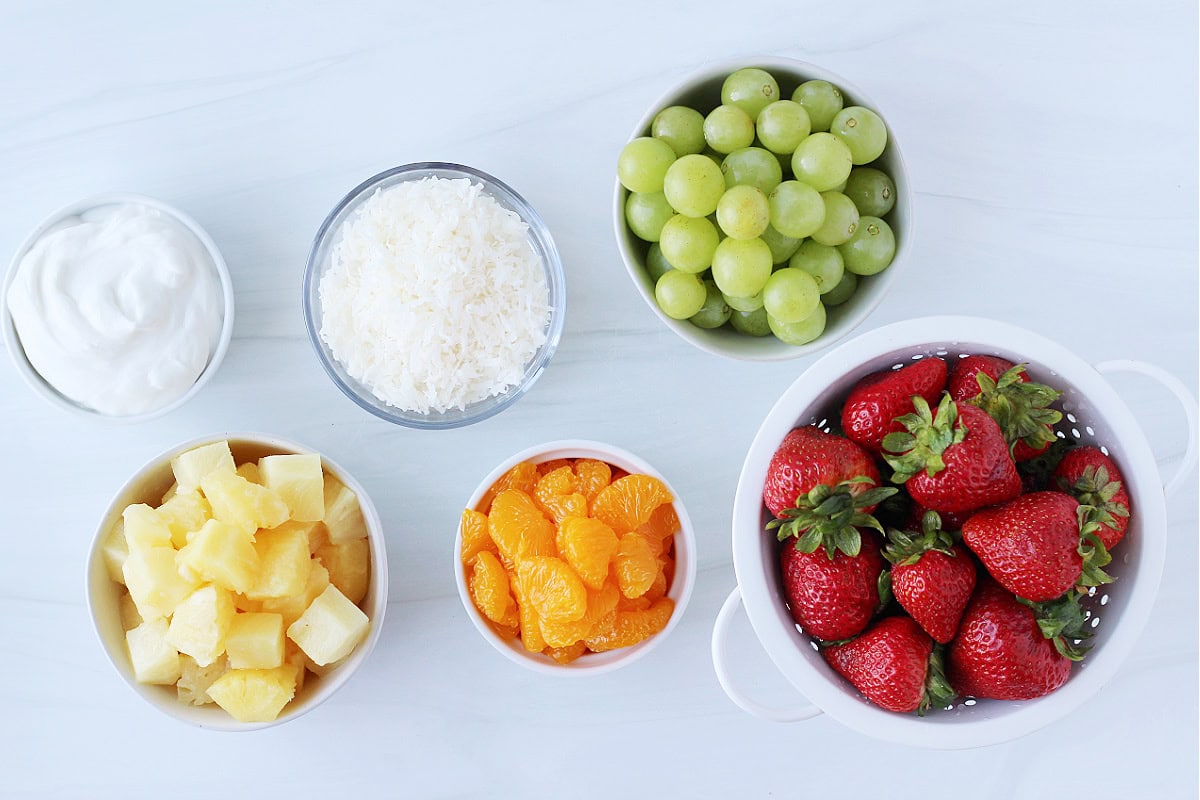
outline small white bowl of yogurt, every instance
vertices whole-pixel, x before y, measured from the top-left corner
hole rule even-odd
[[[86,416],[124,422],[142,421],[166,414],[191,399],[216,373],[228,347],[234,322],[234,291],[226,264],[214,241],[191,217],[161,201],[139,194],[109,193],[74,202],[46,218],[17,249],[5,277],[0,302],[0,331],[18,372],[36,393],[63,409]]]

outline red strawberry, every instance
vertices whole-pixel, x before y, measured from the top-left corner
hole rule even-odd
[[[1085,635],[1082,614],[1073,596],[1058,604],[1039,620],[1039,613],[1048,610],[1031,608],[994,582],[985,578],[981,582],[964,615],[957,636],[946,650],[947,671],[950,682],[961,695],[1002,700],[1028,700],[1045,695],[1061,687],[1068,680],[1072,661],[1082,658],[1082,653],[1064,642],[1064,638],[1081,638]]]
[[[927,512],[920,534],[894,530],[889,532],[889,543],[883,555],[893,566],[889,578],[892,592],[898,602],[932,638],[943,645],[955,637],[961,617],[975,587],[976,571],[972,559],[966,552],[955,547],[953,537],[940,529],[940,521],[936,512]]]
[[[879,606],[878,580],[884,566],[877,537],[869,534],[862,537],[860,551],[855,556],[838,551],[831,559],[823,549],[806,553],[796,548],[792,542],[785,542],[780,553],[783,586],[793,618],[806,634],[825,641],[836,641],[852,637],[864,629]]]
[[[1130,502],[1121,473],[1112,459],[1095,447],[1081,446],[1069,450],[1052,473],[1050,485],[1074,496],[1081,504],[1095,507],[1098,511],[1096,519],[1099,526],[1096,535],[1109,551],[1123,538],[1129,522],[1131,510]]]
[[[1095,547],[1080,534],[1090,508],[1081,506],[1069,495],[1058,492],[1044,491],[1026,494],[1002,505],[976,512],[963,526],[963,541],[980,559],[991,575],[1010,592],[1031,601],[1042,602],[1056,599],[1077,584],[1094,585],[1110,580],[1101,569],[1109,560],[1104,546]]]
[[[966,403],[956,404],[947,393],[942,399],[934,416],[924,398],[914,397],[912,403],[916,411],[898,418],[907,432],[889,434],[884,440],[885,458],[895,471],[892,481],[905,484],[913,500],[929,509],[950,514],[965,512],[1011,499],[1021,492],[1021,481],[997,423],[983,411]]]
[[[942,674],[940,652],[935,653],[933,643],[927,634],[908,617],[895,616],[882,619],[863,634],[852,640],[823,650],[822,655],[830,666],[849,681],[871,701],[886,710],[904,713],[915,711],[922,715],[930,706],[945,707],[956,695]]]
[[[879,483],[879,473],[871,457],[857,445],[844,437],[824,432],[812,426],[791,430],[778,448],[769,465],[763,492],[764,505],[776,516],[796,503],[798,497],[807,493],[820,484],[832,486],[860,476],[871,479],[869,483],[856,484],[853,493],[860,493]],[[874,506],[864,509],[869,514]]]
[[[1023,366],[995,356],[973,355],[958,360],[951,371],[948,382],[950,395],[956,401],[969,401],[983,409],[996,420],[1012,450],[1014,460],[1018,462],[1029,460],[1044,452],[1056,439],[1052,426],[1061,421],[1062,413],[1048,406],[1062,394],[1043,384],[1031,382]]]
[[[947,378],[947,365],[941,358],[929,357],[895,370],[886,370],[870,374],[862,379],[853,387],[842,408],[842,426],[845,436],[876,455],[881,452],[883,439],[889,433],[903,431],[902,426],[894,420],[911,410],[911,397],[918,396],[933,404],[945,387]]]
[[[974,511],[954,513],[942,512],[933,512],[938,514],[942,530],[949,531],[961,531],[962,525]],[[911,530],[922,530],[925,515],[931,511],[917,503],[913,503],[904,524]]]

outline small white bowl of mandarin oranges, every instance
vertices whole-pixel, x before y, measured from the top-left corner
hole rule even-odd
[[[380,518],[361,486],[342,467],[296,444],[271,437],[253,434],[201,439],[181,445],[153,459],[119,490],[98,526],[89,561],[87,579],[89,608],[101,643],[118,672],[143,698],[168,715],[203,728],[243,730],[273,726],[309,711],[334,693],[366,659],[379,635],[387,598],[387,562]]]
[[[459,593],[467,613],[483,637],[508,659],[540,673],[569,676],[593,675],[623,667],[649,652],[676,626],[691,595],[696,573],[694,532],[685,510],[667,481],[644,460],[619,448],[595,442],[573,440],[554,442],[526,449],[501,463],[479,484],[462,513],[455,547],[454,570]]]

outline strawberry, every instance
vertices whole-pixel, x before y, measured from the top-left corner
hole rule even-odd
[[[1049,407],[1062,393],[1048,386],[1030,381],[1024,367],[996,356],[972,355],[958,360],[949,376],[949,392],[954,401],[968,401],[984,410],[997,421],[1006,440],[1012,448],[1013,458],[1018,462],[1029,460],[1044,452],[1056,439],[1052,426],[1062,420],[1062,413]]]
[[[880,454],[884,437],[889,433],[903,431],[896,418],[910,411],[913,397],[920,396],[928,403],[933,403],[945,388],[947,377],[947,364],[940,358],[933,357],[920,360],[896,370],[885,370],[868,375],[857,382],[843,404],[841,420],[845,436],[874,454]]]
[[[894,565],[882,580],[890,583],[892,593],[900,604],[937,643],[945,644],[953,639],[976,582],[975,566],[970,556],[956,547],[952,535],[940,529],[940,520],[936,512],[927,512],[920,534],[893,530],[888,535],[890,541],[884,553],[885,559]]]
[[[953,513],[943,512],[933,512],[938,514],[941,528],[946,531],[961,531],[962,525],[971,515],[974,511]],[[913,503],[904,522],[909,530],[922,530],[925,515],[931,511],[917,503]]]
[[[956,695],[942,673],[940,648],[935,650],[932,639],[912,620],[902,615],[882,619],[855,639],[828,647],[821,653],[831,667],[849,681],[872,702],[886,710],[904,713],[916,711],[922,715],[930,706],[946,707]]]
[[[963,542],[976,554],[992,576],[1010,592],[1031,601],[1042,602],[1056,599],[1077,584],[1096,585],[1112,580],[1100,569],[1110,560],[1107,551],[1095,536],[1094,508],[1081,505],[1071,496],[1062,492],[1043,491],[1026,494],[997,507],[977,511],[963,526]]]
[[[1112,459],[1095,447],[1081,446],[1069,450],[1051,475],[1051,486],[1072,495],[1082,504],[1095,507],[1098,511],[1096,520],[1099,526],[1096,535],[1109,551],[1123,538],[1129,522],[1131,506],[1121,473]]]
[[[789,432],[773,456],[769,465],[763,491],[764,505],[776,516],[796,503],[798,497],[807,493],[819,484],[831,486],[862,476],[870,479],[870,483],[855,484],[854,491],[860,493],[866,491],[870,485],[879,483],[879,472],[870,456],[856,444],[841,436],[824,432],[812,425],[795,429]],[[872,506],[865,509],[866,514],[873,510]]]
[[[1045,695],[1061,687],[1069,677],[1072,661],[1082,659],[1083,651],[1065,641],[1083,639],[1088,632],[1074,594],[1055,604],[1039,606],[1024,603],[993,581],[984,577],[965,612],[957,636],[946,651],[947,672],[950,682],[961,695],[1002,700],[1028,700]]]
[[[915,410],[898,418],[906,432],[888,434],[884,441],[885,459],[895,471],[892,481],[905,484],[913,500],[928,509],[949,514],[965,512],[1011,499],[1021,492],[1021,481],[998,425],[988,414],[970,404],[956,403],[947,394],[942,397],[935,416],[924,398],[914,397],[911,402]]]

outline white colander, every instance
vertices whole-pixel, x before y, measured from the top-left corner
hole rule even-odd
[[[734,503],[732,546],[738,585],[719,612],[712,636],[712,655],[718,679],[732,701],[751,714],[773,721],[800,721],[824,712],[864,734],[910,745],[946,749],[977,747],[1013,739],[1049,724],[1082,704],[1110,679],[1135,644],[1152,609],[1164,561],[1166,527],[1164,493],[1175,491],[1197,462],[1196,401],[1182,383],[1156,366],[1134,361],[1110,361],[1092,366],[1055,342],[1012,325],[970,317],[929,317],[893,324],[861,335],[830,352],[801,375],[770,411],[752,443],[741,474]],[[1092,650],[1059,691],[1029,702],[958,700],[951,709],[935,711],[922,718],[888,712],[869,703],[823,661],[813,642],[797,629],[784,602],[779,578],[776,538],[763,532],[769,516],[760,499],[769,461],[789,429],[812,424],[827,429],[854,383],[869,373],[937,355],[951,361],[966,353],[994,355],[1026,364],[1030,378],[1064,391],[1059,403],[1065,415],[1056,433],[1106,450],[1121,468],[1134,512],[1132,520],[1106,571],[1117,578],[1087,602],[1093,628]],[[1165,485],[1150,447],[1136,419],[1103,375],[1118,372],[1134,372],[1157,380],[1178,397],[1187,418],[1187,452]],[[767,707],[747,697],[732,681],[726,660],[729,627],[742,603],[758,639],[776,666],[812,704],[785,709]]]

